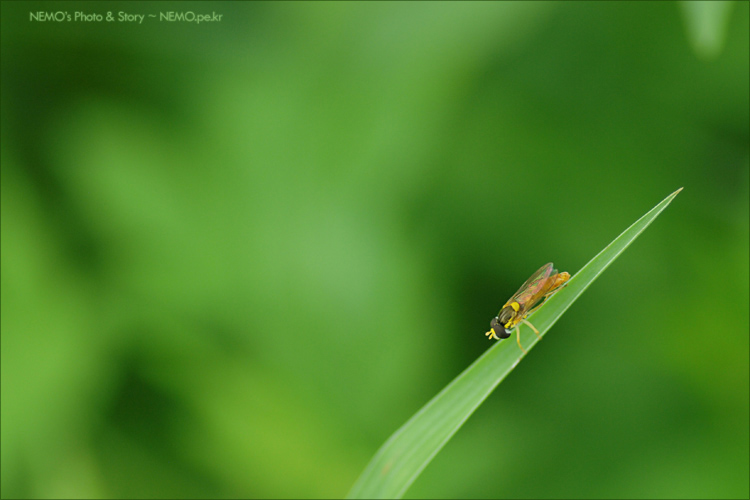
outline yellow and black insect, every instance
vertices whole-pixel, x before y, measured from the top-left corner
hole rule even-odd
[[[502,308],[497,316],[490,322],[491,330],[485,334],[490,339],[494,338],[498,340],[510,337],[512,329],[518,325],[516,338],[519,346],[523,352],[528,352],[521,346],[519,333],[520,328],[519,322],[527,325],[540,337],[538,330],[529,322],[525,318],[545,302],[539,302],[545,300],[565,285],[570,278],[570,274],[566,272],[558,273],[552,263],[547,263],[530,277],[508,301]]]

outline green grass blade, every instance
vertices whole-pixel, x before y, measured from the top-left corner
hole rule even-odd
[[[515,341],[511,338],[503,342],[497,342],[413,416],[410,420],[394,433],[378,451],[349,492],[348,498],[400,498],[431,460],[492,391],[518,364],[523,356]],[[682,188],[667,197],[622,233],[570,279],[569,284],[551,297],[530,317],[543,336],[549,329],[580,295],[641,233],[668,205]],[[528,351],[539,341],[527,326],[521,333],[521,342]],[[485,340],[477,332],[478,340]]]

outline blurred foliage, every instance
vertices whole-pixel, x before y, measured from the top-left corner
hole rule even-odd
[[[715,0],[713,1],[681,1],[681,5],[684,16],[688,38],[697,54],[705,58],[714,58],[720,53],[725,40],[727,24],[734,1]]]
[[[695,497],[724,498],[749,496],[749,245],[750,53],[748,2],[714,15],[711,58],[694,45],[696,18],[677,2],[327,3],[2,2],[1,74],[1,464],[1,497],[342,497],[384,439],[490,345],[483,334],[499,307],[533,271],[548,260],[572,273],[667,193],[686,187],[667,213],[578,301],[525,362],[482,406],[415,482],[407,497]],[[30,11],[155,14],[171,10],[223,14],[218,23],[31,22]]]

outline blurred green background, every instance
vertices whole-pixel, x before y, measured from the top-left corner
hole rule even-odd
[[[623,230],[675,189],[686,188],[664,213],[576,303],[528,358],[473,415],[407,492],[407,498],[558,497],[748,498],[749,463],[748,270],[750,40],[748,4],[482,2],[478,3],[269,3],[3,2],[2,7],[2,338],[2,497],[343,497],[382,442],[491,344],[483,335],[498,309],[526,278],[548,260],[573,274]],[[30,12],[155,14],[171,11],[222,14],[220,22],[34,22]]]

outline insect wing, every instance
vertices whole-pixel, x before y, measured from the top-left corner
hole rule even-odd
[[[523,309],[530,308],[545,293],[550,277],[557,273],[552,263],[547,263],[530,277],[519,289],[509,302],[517,301]]]

